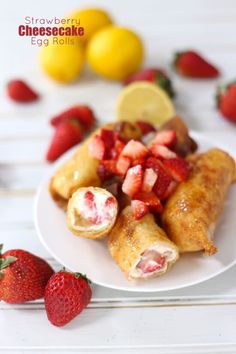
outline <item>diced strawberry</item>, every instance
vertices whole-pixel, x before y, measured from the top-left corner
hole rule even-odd
[[[135,194],[141,189],[143,177],[143,171],[141,165],[137,165],[135,166],[128,169],[128,170],[122,186],[122,191],[126,194],[132,197]]]
[[[162,205],[159,198],[158,198],[154,192],[150,192],[148,193],[144,192],[140,192],[136,194],[135,194],[133,198],[139,200],[143,202],[148,206],[150,211],[156,213],[160,213],[163,209]]]
[[[176,153],[172,151],[168,148],[166,146],[160,145],[156,143],[155,143],[150,147],[151,151],[155,157],[163,158],[165,159],[169,159],[177,157]]]
[[[133,140],[130,140],[125,146],[123,150],[122,151],[122,155],[130,158],[133,160],[143,158],[148,154],[148,150],[141,142]]]
[[[149,212],[149,208],[148,208],[147,204],[139,200],[132,200],[131,203],[131,207],[134,218],[137,220],[141,219],[144,216]]]
[[[115,132],[111,130],[105,129],[101,129],[100,136],[104,143],[106,148],[107,149],[109,150],[110,149],[114,146],[115,142]]]
[[[138,265],[138,266],[142,271],[144,274],[149,273],[151,273],[159,269],[163,268],[164,265],[166,261],[166,257],[156,252],[153,258],[154,259],[145,259],[140,261]]]
[[[145,169],[146,162],[146,158],[138,158],[140,159],[136,159],[132,161],[132,166],[141,165],[143,169],[144,167]]]
[[[156,131],[155,127],[151,124],[144,121],[137,121],[136,124],[140,129],[142,133],[142,135],[145,135],[151,132],[155,132]]]
[[[166,190],[165,194],[163,196],[164,198],[162,199],[167,199],[173,192],[178,184],[175,180],[172,180]]]
[[[153,169],[151,168],[146,168],[144,172],[144,176],[143,180],[142,189],[143,192],[151,192],[152,189],[157,179],[157,175]]]
[[[155,137],[153,141],[154,145],[155,143],[158,144],[163,145],[167,147],[172,148],[174,147],[177,141],[177,139],[176,132],[173,130],[164,130],[159,132],[158,132]]]
[[[114,197],[108,197],[106,200],[105,205],[106,207],[113,206],[115,203]]]
[[[155,183],[153,187],[153,190],[157,196],[160,200],[164,200],[167,197],[168,193],[168,188],[170,188],[170,184],[174,181],[172,177],[166,170],[162,162],[156,158],[154,157],[150,157],[147,159],[146,166],[148,168],[152,168],[155,172],[157,176],[156,182]]]
[[[102,164],[105,166],[106,170],[112,174],[116,174],[117,173],[116,166],[116,161],[112,160],[104,160],[103,159]]]
[[[116,161],[112,160],[102,160],[104,161],[100,161],[100,163],[97,168],[97,173],[101,181],[106,181],[106,180],[111,178],[117,172],[116,169]]]
[[[178,157],[177,157],[166,160],[164,160],[163,163],[165,167],[167,170],[177,182],[181,182],[186,180],[188,177],[190,170],[190,165],[187,161],[182,158]]]
[[[92,138],[92,139],[89,145],[89,151],[91,155],[95,158],[99,160],[103,160],[105,155],[105,145],[103,141],[100,136],[96,135]]]
[[[120,138],[117,138],[115,142],[115,146],[114,147],[118,155],[120,154],[125,146],[124,140],[123,142]]]
[[[122,155],[121,154],[117,161],[116,166],[117,173],[123,176],[125,175],[127,171],[130,166],[131,162],[130,158]]]

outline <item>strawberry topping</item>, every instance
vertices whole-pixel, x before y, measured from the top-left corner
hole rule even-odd
[[[138,220],[142,218],[144,216],[149,212],[149,209],[146,203],[142,201],[133,199],[135,200],[133,200],[132,199],[131,204],[132,212],[133,214],[135,219]]]
[[[95,135],[91,141],[89,147],[90,154],[95,158],[102,161],[105,156],[105,145],[103,141],[100,136],[96,135]]]
[[[174,148],[175,144],[176,144],[177,140],[176,132],[173,130],[164,130],[159,132],[158,132],[155,137],[153,141],[153,143],[160,144],[158,145],[163,145],[170,148]]]
[[[169,159],[163,161],[163,163],[166,168],[172,176],[177,182],[181,182],[186,180],[188,177],[190,170],[190,166],[188,162],[182,158],[178,157]]]
[[[152,189],[157,179],[157,175],[153,169],[151,168],[147,168],[144,172],[144,176],[143,180],[142,189],[143,192],[151,192]]]
[[[175,152],[174,152],[168,148],[166,146],[155,143],[151,146],[151,152],[152,152],[154,156],[161,158],[167,159],[174,158],[177,156]]]
[[[143,158],[148,154],[148,150],[141,142],[133,140],[130,140],[126,145],[122,151],[122,155],[128,157],[132,160]]]
[[[136,166],[129,168],[125,177],[122,187],[122,191],[126,194],[132,197],[135,194],[141,189],[143,177],[143,173],[142,166],[140,165],[136,165]]]

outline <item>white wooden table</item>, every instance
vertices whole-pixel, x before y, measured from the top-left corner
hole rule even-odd
[[[223,274],[205,283],[177,291],[149,294],[121,292],[95,286],[92,301],[87,309],[69,325],[61,329],[51,326],[47,321],[42,301],[16,306],[10,306],[0,302],[0,352],[5,353],[127,353],[159,353],[164,354],[183,353],[236,353],[236,266]],[[61,16],[72,9],[85,5],[89,5],[89,1],[72,0],[35,2],[28,0],[15,1],[9,0],[1,3],[0,24],[1,53],[0,60],[2,91],[0,101],[0,241],[4,243],[6,248],[24,248],[45,258],[57,269],[61,268],[45,250],[38,240],[33,223],[33,206],[35,191],[48,166],[44,161],[44,155],[52,132],[48,122],[51,115],[75,103],[86,102],[93,106],[99,118],[106,121],[112,120],[115,98],[120,89],[119,84],[102,81],[86,73],[79,83],[69,86],[58,86],[43,76],[36,64],[37,48],[30,47],[28,40],[17,37],[16,30],[27,15],[39,17]],[[143,35],[147,50],[146,64],[159,65],[167,68],[173,52],[177,49],[188,48],[198,48],[220,66],[224,75],[222,80],[236,79],[236,1],[167,1],[163,2],[154,0],[140,1],[123,0],[115,1],[102,0],[93,2],[110,10],[119,23],[135,28]],[[187,121],[190,127],[199,131],[207,131],[213,138],[223,140],[236,150],[236,127],[222,120],[214,108],[213,96],[216,82],[195,82],[181,79],[172,74],[178,96],[176,100],[176,109]],[[4,86],[7,80],[16,77],[24,77],[41,92],[42,98],[39,103],[26,106],[15,105],[8,101],[4,93]]]

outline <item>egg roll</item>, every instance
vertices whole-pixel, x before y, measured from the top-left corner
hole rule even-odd
[[[72,196],[69,201],[67,209],[67,224],[72,233],[78,236],[93,239],[100,239],[108,235],[115,223],[118,211],[118,204],[116,198],[109,192],[103,188],[93,187],[84,187],[78,189]]]
[[[211,255],[217,252],[217,248],[213,242],[214,231],[221,212],[223,208],[225,199],[230,186],[235,179],[235,161],[230,155],[220,149],[214,148],[204,153],[191,155],[188,160],[192,162],[192,169],[188,178],[185,182],[180,183],[165,205],[162,216],[162,220],[164,229],[170,238],[178,247],[180,252],[187,252],[204,251],[205,255]]]
[[[108,243],[109,250],[113,258],[129,280],[136,279],[146,279],[156,277],[166,273],[169,268],[176,262],[179,256],[178,249],[173,242],[170,241],[163,230],[158,226],[152,214],[149,213],[139,220],[135,220],[132,213],[131,207],[127,206],[121,213],[118,218],[116,223],[109,236]]]

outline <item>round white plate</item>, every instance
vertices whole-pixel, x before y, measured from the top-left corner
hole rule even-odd
[[[128,281],[123,274],[110,255],[106,245],[106,240],[98,241],[86,239],[74,236],[67,228],[65,214],[55,203],[52,199],[48,191],[49,180],[59,166],[72,155],[74,148],[68,152],[55,164],[51,168],[50,173],[38,189],[35,205],[35,218],[36,228],[41,241],[54,258],[64,266],[72,271],[78,271],[87,275],[94,283],[111,288],[128,291],[142,291],[148,292],[165,291],[182,288],[202,282],[211,278],[223,272],[236,263],[236,239],[235,235],[236,223],[235,213],[236,199],[236,186],[232,186],[226,201],[224,210],[222,214],[215,233],[215,242],[219,250],[217,254],[208,258],[199,253],[181,255],[179,260],[168,273],[161,277],[155,279],[143,281]],[[192,133],[193,138],[198,142],[200,151],[203,151],[214,146],[224,149],[233,155],[229,148],[221,145],[219,141],[211,141],[206,135],[198,133]]]

